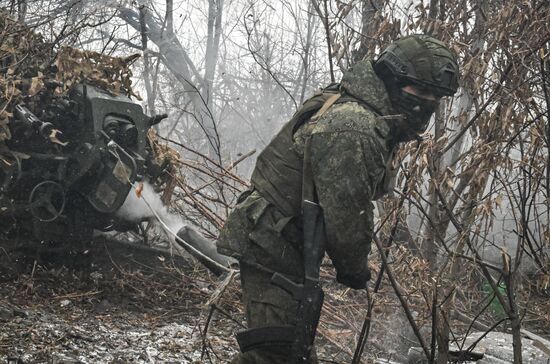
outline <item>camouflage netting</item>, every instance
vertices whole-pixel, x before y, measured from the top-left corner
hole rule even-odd
[[[131,89],[131,74],[130,66],[140,55],[134,55],[124,58],[111,57],[95,52],[78,50],[70,47],[62,47],[56,50],[56,45],[46,41],[43,36],[25,25],[10,18],[4,10],[0,10],[0,144],[11,137],[8,124],[13,115],[12,111],[15,105],[22,103],[36,114],[40,116],[40,106],[53,97],[65,94],[75,84],[83,81],[91,85],[97,86],[114,94],[120,93],[139,98]]]

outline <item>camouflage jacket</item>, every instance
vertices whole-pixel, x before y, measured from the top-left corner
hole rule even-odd
[[[344,74],[341,84],[341,93],[355,98],[343,97],[344,102],[334,104],[318,120],[305,122],[297,128],[288,147],[288,153],[303,157],[305,144],[308,139],[312,174],[318,201],[323,209],[326,228],[327,242],[326,250],[337,270],[339,281],[353,287],[363,285],[369,278],[367,262],[373,231],[373,200],[383,195],[387,189],[385,185],[387,166],[395,146],[390,134],[390,128],[381,116],[392,114],[391,106],[384,85],[374,72],[370,60],[358,64]],[[231,255],[245,262],[260,265],[272,271],[277,271],[298,277],[303,274],[300,213],[299,208],[290,211],[280,208],[284,203],[262,192],[263,181],[274,181],[285,184],[283,175],[269,176],[269,172],[265,172],[261,180],[253,177],[252,181],[257,190],[241,200],[229,217],[218,241],[218,249],[221,253]],[[285,188],[286,194],[295,198],[301,195],[301,182],[293,178]],[[283,155],[280,160],[272,161],[274,171],[282,171],[276,166],[290,162]],[[289,171],[301,170],[301,165],[291,165]]]

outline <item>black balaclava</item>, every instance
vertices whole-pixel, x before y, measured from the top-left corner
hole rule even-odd
[[[402,90],[403,85],[401,86],[397,83],[388,87],[388,93],[394,112],[403,117],[397,117],[388,121],[392,129],[392,134],[398,143],[417,139],[419,134],[425,132],[432,114],[436,111],[439,102],[435,100],[429,100],[409,93]]]

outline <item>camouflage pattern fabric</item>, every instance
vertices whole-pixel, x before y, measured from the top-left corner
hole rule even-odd
[[[312,172],[319,202],[323,210],[326,229],[327,242],[326,249],[337,271],[337,280],[353,288],[365,287],[366,282],[370,277],[367,261],[373,232],[373,199],[386,193],[383,183],[386,171],[386,165],[392,151],[387,142],[389,138],[389,127],[375,115],[357,103],[345,103],[331,108],[311,132],[310,143]]]
[[[345,93],[349,94],[364,102],[371,110],[364,111],[372,114],[373,109],[377,114],[386,115],[392,115],[393,111],[390,100],[383,82],[376,74],[373,69],[372,61],[367,60],[358,63],[353,66],[346,72],[345,72],[341,81],[341,86]]]
[[[250,266],[243,263],[240,268],[240,272],[243,295],[243,299],[246,311],[246,316],[249,327],[260,327],[269,326],[292,325],[296,324],[296,318],[297,302],[284,290],[270,283],[271,278],[271,274],[265,271]],[[231,362],[231,364],[287,364],[290,347],[286,345],[272,346],[261,349],[253,350],[236,356]],[[309,363],[317,363],[315,351],[313,350]]]
[[[382,115],[392,115],[392,111],[384,84],[375,74],[370,61],[365,61],[357,65],[344,75],[341,86],[342,93],[352,95],[358,101],[335,104],[316,121],[303,124],[295,133],[289,149],[303,156],[304,147],[309,139],[312,173],[319,203],[323,208],[327,237],[327,252],[336,268],[338,281],[353,288],[365,287],[370,275],[367,263],[373,231],[373,200],[387,192],[386,179],[386,167],[395,146],[390,128]],[[280,272],[299,281],[303,279],[302,238],[300,210],[290,215],[283,213],[257,191],[246,193],[228,218],[218,241],[218,252],[238,258],[242,265],[243,293],[249,328],[260,327],[294,321],[296,306],[290,303],[288,294],[279,292],[270,282],[271,272]],[[278,356],[276,350],[240,354],[233,363],[279,363],[271,355]],[[263,267],[258,271],[251,271],[247,266]],[[301,185],[294,185],[289,187],[301,190]]]
[[[361,102],[348,102],[334,105],[314,123],[305,123],[295,132],[292,144],[287,147],[303,156],[305,141],[310,138],[312,171],[319,202],[324,212],[328,240],[327,252],[337,268],[339,280],[345,284],[364,285],[369,276],[366,265],[373,227],[373,208],[372,201],[388,191],[385,185],[387,165],[394,147],[389,125],[380,115],[392,115],[390,103],[384,84],[374,73],[371,61],[365,61],[356,65],[345,74],[342,80],[342,91],[357,98]],[[300,211],[296,211],[291,216],[283,214],[258,191],[243,197],[228,218],[218,240],[218,252],[238,258],[244,263],[261,265],[269,270],[300,278],[303,274]],[[301,191],[301,185],[289,186]]]
[[[217,242],[219,253],[236,256],[241,263],[246,263],[252,265],[260,265],[267,271],[273,273],[277,271],[294,278],[299,279],[303,277],[303,268],[301,248],[302,232],[297,218],[284,216],[279,210],[256,191],[253,191],[244,201],[237,205],[228,218]]]
[[[332,84],[307,100],[293,116],[290,121],[286,123],[263,151],[259,154],[250,182],[263,196],[287,216],[295,216],[299,214],[301,208],[302,190],[303,153],[296,151],[293,145],[293,137],[296,131],[307,122],[318,112],[322,109],[327,101],[335,96],[341,99],[339,91],[341,84]]]

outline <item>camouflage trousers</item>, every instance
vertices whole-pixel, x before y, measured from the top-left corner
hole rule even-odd
[[[271,278],[272,274],[242,263],[240,269],[243,302],[245,306],[247,323],[249,328],[286,325],[295,325],[296,319],[297,302],[292,297],[289,293],[271,283]],[[245,353],[241,353],[234,357],[230,364],[287,364],[289,361],[288,355],[291,347],[284,345],[279,346],[273,346],[249,351]],[[313,349],[309,363],[313,364],[317,364],[315,350]]]

